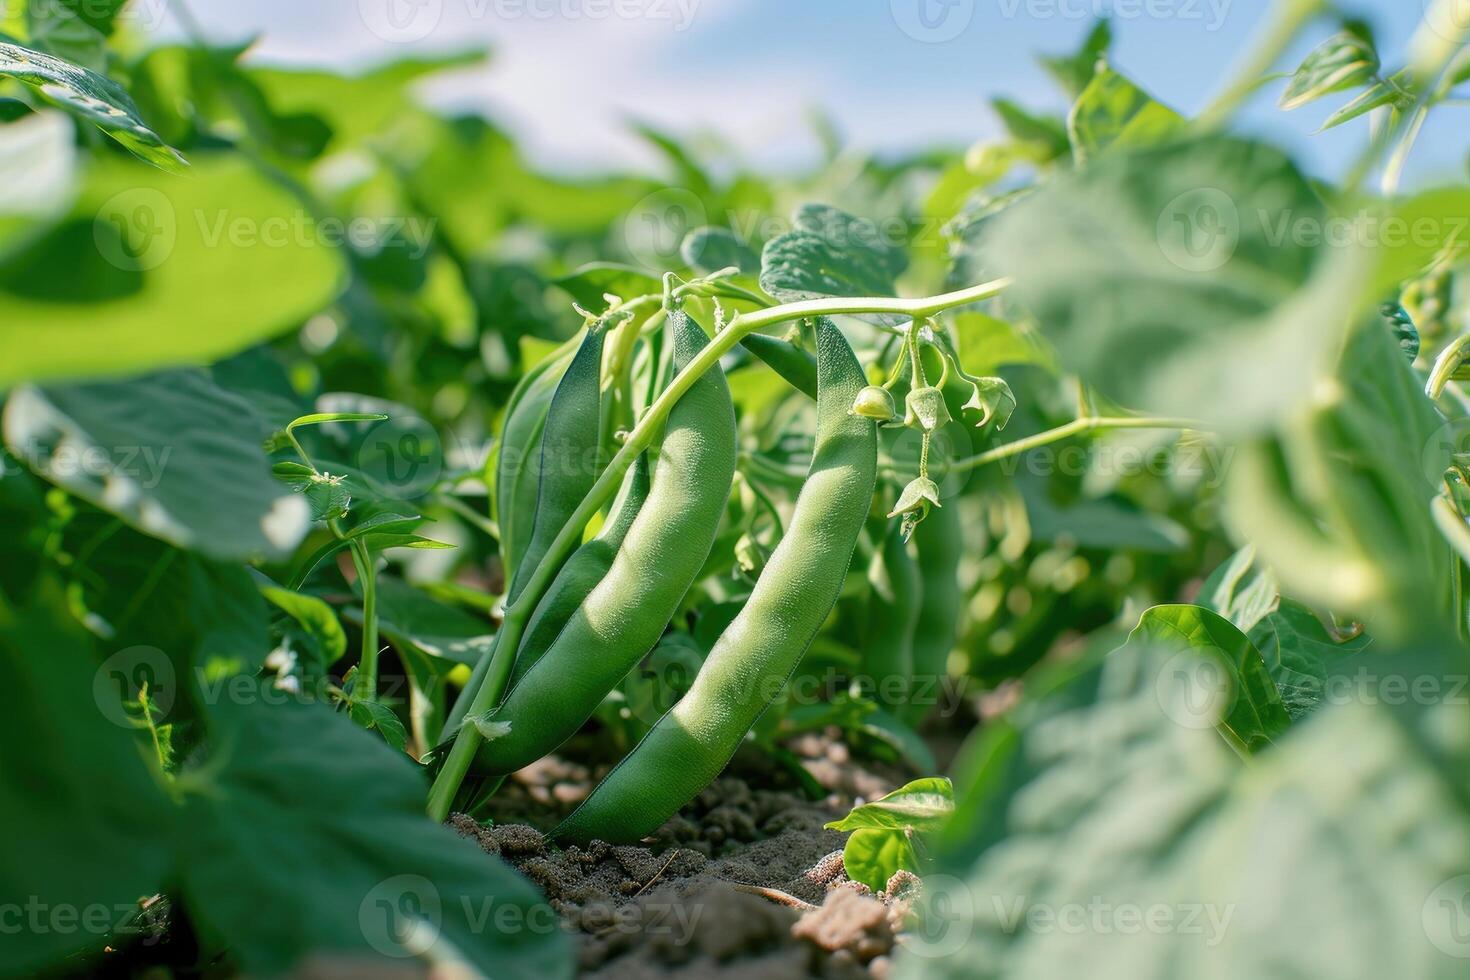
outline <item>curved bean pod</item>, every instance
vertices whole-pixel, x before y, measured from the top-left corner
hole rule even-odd
[[[856,358],[838,329],[824,319],[818,326],[818,429],[813,463],[785,535],[773,553],[744,608],[719,638],[689,691],[554,833],[557,839],[585,842],[595,837],[614,842],[634,841],[652,832],[719,774],[752,725],[784,686],[835,603],[872,500],[876,474],[877,436],[874,422],[848,414],[857,392],[868,382]]]
[[[606,573],[567,620],[553,642],[486,720],[510,725],[508,732],[481,745],[472,772],[499,776],[517,770],[555,749],[581,727],[601,701],[658,640],[709,554],[730,492],[736,457],[735,412],[723,373],[717,366],[702,376],[672,408],[647,496]],[[704,333],[681,312],[670,315],[677,364],[686,365],[706,343]]]
[[[537,451],[533,453],[536,494],[534,517],[524,551],[518,556],[506,596],[507,603],[514,603],[549,546],[595,481],[598,474],[597,457],[601,443],[600,419],[602,398],[600,380],[603,343],[603,332],[589,328],[561,379],[549,404]]]

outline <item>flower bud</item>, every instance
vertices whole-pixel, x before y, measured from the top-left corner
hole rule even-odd
[[[859,392],[852,406],[851,414],[881,422],[888,422],[896,419],[896,406],[891,393],[882,387],[868,385]]]
[[[940,388],[930,386],[915,389],[909,392],[906,401],[905,426],[921,428],[925,432],[933,432],[952,420]]]

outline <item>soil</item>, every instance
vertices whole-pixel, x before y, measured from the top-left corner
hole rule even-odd
[[[725,774],[642,845],[556,848],[543,835],[585,797],[605,772],[552,756],[514,775],[492,801],[489,827],[459,813],[450,818],[455,829],[514,866],[540,888],[578,940],[582,974],[607,980],[652,977],[782,980],[788,977],[885,978],[917,892],[918,879],[901,871],[879,895],[845,876],[840,855],[846,835],[822,828],[855,805],[890,791],[911,777],[898,768],[854,761],[835,733],[806,736],[788,746],[808,777],[804,778],[755,754],[737,756]],[[814,785],[825,795],[813,800]]]

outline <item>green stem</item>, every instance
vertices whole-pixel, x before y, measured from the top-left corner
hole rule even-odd
[[[1106,429],[1207,429],[1208,425],[1196,420],[1177,418],[1131,417],[1086,417],[1014,442],[1003,445],[976,455],[949,463],[944,468],[945,472],[964,472],[1087,432]]]
[[[807,317],[873,313],[890,314],[918,319],[993,297],[1011,284],[1007,278],[936,296],[916,299],[844,297],[799,301],[738,315],[673,378],[632,430],[629,437],[558,534],[515,603],[508,608],[490,654],[490,666],[482,683],[472,691],[467,688],[460,696],[472,698],[466,716],[481,715],[495,706],[504,693],[527,620],[558,568],[580,540],[584,526],[618,489],[627,470],[661,430],[671,409],[690,387],[746,336],[764,328]],[[428,813],[437,821],[445,819],[482,739],[475,725],[461,725],[446,761],[429,792]]]
[[[355,539],[350,547],[363,595],[363,626],[362,649],[353,693],[355,700],[376,700],[378,683],[378,621],[376,609],[375,571],[372,557],[366,545]]]

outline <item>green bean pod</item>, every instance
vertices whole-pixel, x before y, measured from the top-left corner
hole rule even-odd
[[[539,489],[535,463],[551,402],[576,348],[571,341],[527,372],[515,389],[506,408],[494,468],[494,513],[499,529],[501,558],[507,577],[514,574],[529,543]]]
[[[594,483],[598,474],[597,457],[601,443],[600,419],[602,398],[600,379],[604,332],[589,328],[561,379],[549,404],[537,451],[533,452],[536,501],[529,537],[515,564],[506,597],[508,605],[517,599],[554,539]]]
[[[746,734],[785,685],[835,603],[872,500],[876,471],[876,423],[849,414],[850,405],[867,381],[856,358],[837,328],[824,319],[818,324],[818,428],[813,462],[785,535],[773,553],[745,606],[719,638],[688,692],[554,833],[557,839],[582,842],[597,838],[613,842],[631,842],[651,833],[720,773]]]
[[[959,578],[959,569],[964,547],[964,531],[957,499],[932,509],[915,530],[913,538],[916,549],[921,586],[917,621],[913,645],[913,676],[915,681],[910,701],[901,716],[915,726],[927,715],[941,693],[940,685],[946,680],[948,659],[957,642],[963,599]]]
[[[566,621],[551,644],[486,720],[492,724],[505,723],[509,729],[481,745],[472,771],[499,776],[516,770],[551,752],[580,728],[600,702],[655,644],[683,599],[711,550],[733,479],[736,454],[735,409],[722,371],[716,366],[698,380],[671,409],[646,498],[606,573]],[[677,366],[685,366],[707,342],[704,333],[681,312],[670,315]]]
[[[905,541],[901,521],[887,521],[883,529],[881,546],[875,550],[867,572],[871,595],[864,650],[864,664],[871,677],[875,701],[888,709],[898,709],[907,704],[913,681],[915,632],[919,616],[921,587],[918,567]]]
[[[809,353],[787,340],[757,333],[753,333],[742,340],[742,346],[772,369],[795,388],[814,400],[817,396],[818,388],[816,361]]]
[[[649,467],[646,456],[640,458],[630,470],[602,528],[594,538],[581,546],[564,565],[534,610],[525,629],[515,662],[512,683],[518,682],[551,646],[576,610],[609,571],[648,494],[650,483]]]

